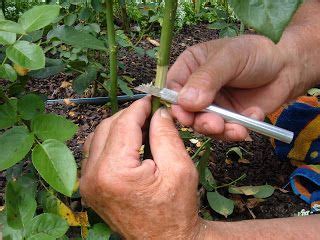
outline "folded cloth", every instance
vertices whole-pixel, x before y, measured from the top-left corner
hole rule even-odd
[[[300,197],[302,199],[308,203],[311,204],[311,207],[314,212],[320,211],[320,165],[305,165],[296,169],[292,174],[290,178],[290,182],[294,193]]]
[[[320,103],[316,97],[309,97],[305,96],[299,98],[293,103],[283,106],[268,117],[271,122],[272,123],[277,126],[294,132],[294,138],[291,144],[283,143],[277,140],[272,140],[277,156],[282,160],[290,160],[294,165],[298,167],[292,174],[290,178],[290,183],[295,194],[305,201],[310,204],[314,212],[320,211]]]

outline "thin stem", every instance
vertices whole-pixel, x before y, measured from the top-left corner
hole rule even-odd
[[[198,156],[198,155],[206,146],[211,140],[209,137],[200,147],[200,148],[197,149],[197,150],[191,158],[192,160],[196,159],[194,158]]]
[[[175,19],[176,15],[177,5],[178,0],[165,0],[164,18],[162,27],[160,43],[160,48],[158,58],[157,66],[157,70],[155,84],[156,87],[162,88],[165,86],[168,69],[169,68],[170,54],[172,42],[174,26]],[[152,105],[152,112],[154,113],[160,106],[160,99],[156,98],[153,98]]]
[[[240,177],[233,181],[227,184],[219,185],[221,186],[216,187],[215,190],[221,188],[227,187],[234,184],[235,183],[242,180],[242,179],[246,178],[246,174],[241,175]]]
[[[109,54],[110,76],[111,85],[110,86],[110,98],[112,113],[116,113],[118,110],[117,94],[118,86],[117,77],[118,79],[117,72],[117,47],[115,37],[115,32],[113,18],[113,0],[106,0],[106,12],[107,26],[108,34]]]

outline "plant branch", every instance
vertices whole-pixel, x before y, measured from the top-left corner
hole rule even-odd
[[[160,48],[158,58],[157,66],[157,70],[155,82],[155,86],[161,88],[165,86],[167,74],[169,66],[170,58],[170,54],[172,42],[174,26],[175,19],[176,15],[177,5],[178,0],[165,0],[164,18],[162,27],[160,43]],[[156,98],[153,98],[152,105],[152,112],[154,113],[160,106],[160,99]]]
[[[110,93],[109,91],[111,106],[112,112],[113,114],[117,112],[118,111],[117,92],[118,88],[117,73],[117,47],[115,37],[115,32],[113,18],[113,0],[106,0],[106,17],[107,21],[108,41],[109,49],[110,79],[111,82],[110,87]]]

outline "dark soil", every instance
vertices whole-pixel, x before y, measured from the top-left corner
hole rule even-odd
[[[242,185],[259,185],[268,183],[278,188],[285,188],[289,192],[277,190],[271,197],[249,210],[245,205],[241,204],[247,202],[247,198],[237,199],[238,205],[234,213],[230,216],[230,220],[251,219],[255,217],[260,219],[292,216],[303,209],[309,209],[309,206],[294,195],[287,186],[290,174],[294,169],[289,162],[279,161],[274,154],[272,146],[268,140],[260,136],[252,134],[253,142],[230,143],[214,140],[213,148],[214,152],[210,165],[214,177],[221,184],[228,183],[246,173],[247,177],[237,184]],[[78,162],[82,159],[81,148],[87,135],[92,132],[98,123],[103,119],[111,115],[108,108],[104,106],[84,105],[75,106],[59,105],[46,107],[48,112],[54,112],[66,116],[80,126],[77,136],[73,140],[69,142],[69,146],[73,151]],[[126,67],[121,74],[127,75],[136,79],[134,85],[151,82],[155,76],[156,60],[149,57],[140,57],[132,51],[124,51],[120,53],[120,58]],[[216,31],[207,29],[205,25],[201,25],[187,27],[181,30],[175,37],[172,52],[171,63],[175,60],[183,50],[192,45],[217,38],[218,35]],[[64,74],[48,79],[34,80],[29,82],[29,90],[44,94],[50,99],[57,98],[69,98],[77,96],[73,91],[71,87],[61,87],[62,82],[72,82],[72,76]],[[241,146],[250,153],[244,153],[244,158],[248,160],[248,163],[238,163],[238,161],[226,162],[226,153],[230,147]],[[222,218],[212,212],[204,200],[201,212],[208,211],[216,218]],[[144,40],[139,43],[139,46],[145,49],[150,49],[153,47],[148,41]],[[223,188],[220,192],[227,194]],[[123,104],[122,109],[129,104]],[[4,186],[0,186],[2,190]]]

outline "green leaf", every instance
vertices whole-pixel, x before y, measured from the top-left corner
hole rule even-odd
[[[235,194],[243,194],[248,196],[252,195],[257,198],[265,198],[269,197],[273,194],[275,189],[272,186],[268,185],[264,185],[260,186],[241,186],[243,187],[230,186],[229,189],[228,189],[230,193]]]
[[[199,163],[197,166],[197,169],[199,173],[199,180],[203,187],[208,191],[212,191],[217,185],[209,168],[208,167],[209,159],[211,152],[210,146],[207,146],[204,153],[202,157],[200,158]]]
[[[207,26],[209,29],[220,30],[224,29],[230,26],[230,24],[225,22],[226,21],[217,21]]]
[[[244,186],[238,187],[234,186],[230,186],[228,190],[229,190],[229,193],[236,194],[243,194],[248,196],[253,195],[259,192],[260,187],[258,186]]]
[[[42,69],[37,70],[29,72],[28,75],[29,76],[33,78],[38,78],[42,79],[47,78],[51,76],[54,76],[64,71],[66,66],[65,64],[60,64],[62,65],[50,66],[46,67]]]
[[[11,65],[7,64],[3,64],[5,65],[0,65],[0,78],[8,80],[12,82],[16,81],[17,79],[17,74],[16,72]]]
[[[0,20],[0,31],[2,31],[14,33],[21,34],[25,34],[25,32],[20,24],[9,20]]]
[[[220,39],[221,38],[230,37],[230,38],[232,37],[236,37],[238,35],[237,31],[233,28],[232,27],[228,27],[223,29],[222,29],[219,34]]]
[[[92,35],[88,33],[83,31],[77,30],[75,28],[67,26],[60,26],[55,29],[49,32],[47,37],[50,39],[55,37],[59,39],[65,43],[76,47],[86,48],[98,50],[106,50],[106,48],[103,41],[99,40]]]
[[[112,232],[111,232],[110,228],[106,225],[102,223],[97,223],[99,224],[95,224],[91,230],[90,228],[88,235],[87,240],[104,240],[109,239],[109,236],[110,238]]]
[[[72,153],[65,144],[57,140],[49,139],[44,142],[40,145],[36,146],[32,154],[32,160],[33,164],[43,179],[52,187],[57,191],[67,196],[71,196],[76,182],[77,176],[77,166]]]
[[[34,181],[27,177],[22,177],[15,181],[13,179],[7,183],[5,198],[7,217],[8,224],[13,228],[18,229],[25,227],[29,222],[32,218],[35,213],[37,205],[35,198],[35,191],[36,187]]]
[[[293,15],[303,0],[284,0],[280,1],[260,0],[228,0],[229,4],[233,9],[236,15],[247,25],[253,28],[258,32],[270,38],[275,42],[279,41],[284,30],[290,21]]]
[[[127,83],[120,78],[118,78],[118,85],[122,92],[127,95],[131,97],[134,95],[132,90],[129,87]]]
[[[312,89],[308,90],[308,93],[309,95],[317,97],[320,96],[320,89],[318,88],[310,88]]]
[[[40,6],[36,6],[25,12],[21,15],[18,21],[26,32],[32,32],[40,29],[48,25],[54,21],[59,15],[60,10],[60,6],[58,5],[44,5]]]
[[[222,215],[226,218],[231,214],[233,213],[234,207],[234,202],[231,200],[221,195],[217,192],[216,191],[214,192],[207,192],[207,198],[210,206],[213,210]]]
[[[84,7],[80,10],[79,15],[79,19],[83,21],[87,21],[89,19],[91,11],[90,10],[88,7]]]
[[[88,67],[84,73],[80,75],[75,79],[74,78],[72,87],[76,93],[81,94],[85,91],[94,80],[96,80],[97,76],[97,70],[93,67]]]
[[[0,150],[1,154],[0,163],[0,172],[11,167],[23,159],[27,155],[31,148],[34,142],[34,138],[33,134],[29,132],[25,127],[16,126],[0,135]]]
[[[34,31],[29,33],[29,34],[25,35],[20,39],[23,40],[30,42],[35,42],[39,41],[42,37],[43,35],[44,29],[39,29],[41,30]]]
[[[117,30],[116,33],[116,41],[121,47],[125,47],[124,48],[133,46],[132,42],[131,41],[125,34],[123,30]]]
[[[69,227],[66,221],[62,218],[57,215],[48,213],[43,213],[33,218],[30,223],[27,227],[26,232],[26,234],[29,238],[26,239],[55,239],[63,236],[67,231]],[[39,236],[39,234],[46,237],[47,238],[35,238],[35,236]]]
[[[52,139],[56,139],[61,141],[65,141],[71,139],[76,132],[78,128],[77,125],[66,119],[62,116],[57,115],[53,114],[42,114],[37,116],[32,120],[31,130],[36,134],[37,138],[38,137],[42,140]]]
[[[232,154],[236,155],[238,159],[243,159],[243,154],[242,152],[243,148],[241,147],[233,147],[229,149],[226,153],[227,157],[229,157],[230,158]]]
[[[10,127],[14,125],[17,121],[17,111],[15,106],[13,105],[15,104],[12,100],[1,105],[0,106],[0,129],[5,129]]]
[[[70,26],[72,26],[75,22],[77,19],[77,14],[68,14],[64,19],[64,21],[65,25]]]
[[[94,10],[98,12],[102,11],[103,10],[103,6],[102,5],[101,0],[91,0],[91,5]]]
[[[23,239],[23,231],[20,229],[15,229],[10,227],[7,222],[7,216],[5,211],[0,211],[0,228],[2,232],[2,234],[3,240],[19,240]]]
[[[264,186],[260,186],[259,192],[254,195],[255,198],[267,198],[273,195],[275,188],[269,185],[262,185]]]
[[[0,44],[4,45],[8,45],[13,44],[16,40],[16,33],[7,32],[3,31],[0,31]]]
[[[44,68],[45,64],[45,56],[43,51],[41,47],[33,43],[32,43],[25,41],[18,41],[13,45],[8,47],[6,50],[7,57],[13,62],[21,66],[30,70],[34,70],[42,68]]]
[[[45,109],[45,105],[42,99],[38,96],[34,94],[29,94],[22,97],[18,100],[18,111],[21,115],[21,118],[25,120],[29,120],[33,119],[36,115],[41,114],[43,113]]]
[[[56,238],[44,233],[39,233],[37,234],[36,234],[26,238],[26,240],[56,240]]]

